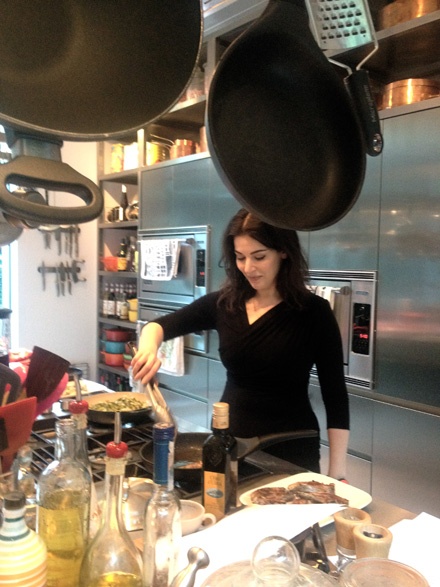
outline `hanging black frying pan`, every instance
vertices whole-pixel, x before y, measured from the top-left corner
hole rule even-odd
[[[178,433],[176,437],[174,457],[174,477],[176,481],[196,481],[200,479],[202,469],[201,465],[203,444],[211,433],[205,433],[189,432],[187,433]],[[314,430],[298,430],[300,431],[281,432],[249,438],[237,438],[238,460],[239,462],[255,451],[288,440],[317,437],[318,433]],[[152,441],[144,444],[140,451],[144,466],[149,472],[153,473],[154,461],[154,446]]]
[[[335,223],[347,213],[356,201],[363,183],[366,161],[365,144],[360,124],[351,100],[341,80],[316,43],[310,30],[307,12],[303,0],[271,0],[263,14],[227,48],[218,65],[211,82],[207,110],[207,134],[209,149],[219,175],[234,197],[245,207],[269,223],[284,228],[302,230],[316,230]]]
[[[190,80],[196,64],[202,39],[202,14],[200,0],[9,0],[2,3],[0,25],[0,123],[4,125],[13,157],[12,161],[0,167],[0,210],[17,217],[49,224],[85,222],[97,217],[102,209],[102,195],[95,184],[59,160],[62,140],[103,140],[127,136],[167,111],[177,102]],[[86,205],[68,208],[46,206],[15,197],[5,187],[11,183],[24,187],[41,188],[72,193],[80,197]]]

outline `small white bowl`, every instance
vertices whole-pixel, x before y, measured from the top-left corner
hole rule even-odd
[[[216,523],[216,518],[213,514],[205,512],[205,507],[196,501],[188,500],[181,500],[181,512],[182,534],[184,536],[197,531],[203,527],[207,527]]]

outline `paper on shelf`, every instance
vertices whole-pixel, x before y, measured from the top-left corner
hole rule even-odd
[[[180,241],[177,239],[143,239],[140,244],[141,264],[141,278],[145,280],[158,281],[165,281],[173,279],[177,275],[180,250]]]

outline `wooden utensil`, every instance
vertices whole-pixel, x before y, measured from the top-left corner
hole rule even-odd
[[[35,346],[31,358],[28,372],[25,384],[28,397],[36,396],[38,404],[48,397],[55,389],[68,369],[70,365],[69,361],[41,347]]]

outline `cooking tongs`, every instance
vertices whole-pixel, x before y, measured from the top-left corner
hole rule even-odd
[[[173,424],[176,434],[177,432],[177,425],[169,407],[166,402],[156,382],[151,383],[149,382],[144,386],[146,395],[149,397],[152,407],[152,417],[157,422]],[[141,392],[144,391],[140,389]]]
[[[168,424],[173,424],[175,429],[175,434],[177,434],[177,425],[169,407],[166,402],[158,386],[156,381],[150,382],[145,385],[140,382],[137,382],[138,390],[140,393],[144,393],[149,399],[152,407],[152,417],[155,422],[167,423]],[[131,355],[133,358],[138,349],[136,345],[132,340],[126,344],[130,350]]]
[[[366,144],[366,151],[371,156],[380,155],[383,149],[383,137],[381,131],[379,117],[370,85],[368,71],[361,69],[366,62],[379,48],[372,19],[367,0],[306,0],[310,21],[310,27],[318,45],[325,53],[330,62],[345,69],[348,73],[345,82],[358,113]],[[330,55],[334,53],[347,53],[355,49],[355,55],[359,56],[363,53],[360,49],[364,49],[368,52],[362,55],[354,70],[347,64],[334,59]]]

